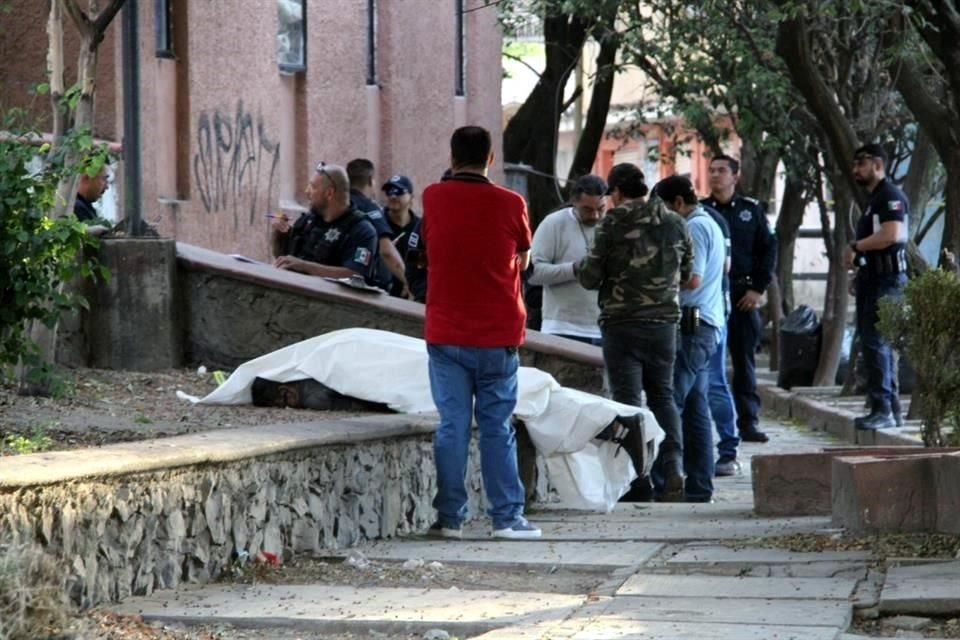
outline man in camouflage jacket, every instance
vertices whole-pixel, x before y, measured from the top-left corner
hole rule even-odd
[[[640,168],[627,163],[614,166],[608,177],[609,192],[614,205],[598,228],[590,252],[575,267],[576,278],[586,289],[598,289],[603,353],[614,401],[641,407],[641,391],[646,393],[648,404],[666,435],[659,449],[657,466],[663,473],[656,478],[655,496],[665,500],[682,500],[684,496],[681,423],[673,392],[674,363],[676,355],[677,326],[680,316],[678,296],[680,282],[689,279],[693,261],[693,244],[683,218],[667,209],[659,199],[643,202],[647,191]],[[639,478],[625,499],[648,499],[650,491],[650,479]]]

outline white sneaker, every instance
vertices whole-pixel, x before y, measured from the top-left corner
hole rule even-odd
[[[521,518],[510,527],[492,530],[492,537],[510,539],[534,539],[542,537],[542,531],[537,527],[533,525],[523,518]]]

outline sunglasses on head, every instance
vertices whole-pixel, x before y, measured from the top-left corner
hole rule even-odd
[[[326,169],[327,163],[321,160],[316,166],[316,172],[322,174],[327,177],[327,178],[333,185],[333,180],[329,173],[328,173]]]

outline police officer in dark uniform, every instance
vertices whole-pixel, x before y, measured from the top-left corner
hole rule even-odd
[[[375,194],[373,186],[375,167],[369,159],[357,158],[347,162],[346,170],[350,183],[350,203],[353,208],[365,214],[377,233],[378,241],[378,256],[373,268],[373,280],[375,285],[388,292],[395,288],[399,289],[404,297],[411,297],[406,278],[404,260],[393,244],[393,233],[382,209],[372,198]]]
[[[272,227],[272,243],[276,267],[316,276],[342,278],[360,275],[369,283],[376,257],[377,245],[376,231],[364,214],[352,208],[349,199],[349,184],[346,172],[342,167],[321,163],[308,184],[306,194],[310,203],[310,212],[302,215],[292,226],[284,214],[274,217]]]
[[[848,268],[857,267],[856,284],[856,306],[857,322],[867,374],[868,397],[871,408],[869,415],[855,419],[856,427],[864,429],[880,429],[896,426],[895,414],[899,409],[894,361],[891,347],[877,329],[879,299],[888,296],[900,298],[906,281],[906,247],[909,206],[906,196],[885,174],[887,155],[879,144],[866,144],[855,151],[853,171],[854,179],[869,192],[866,208],[856,224],[856,238],[845,251],[844,260]]]
[[[731,236],[730,298],[731,304],[727,342],[733,367],[733,395],[737,413],[737,426],[741,441],[766,443],[769,437],[758,428],[760,400],[756,390],[755,354],[761,340],[762,326],[757,306],[772,278],[776,262],[776,243],[762,204],[755,199],[735,194],[736,186],[740,176],[738,160],[725,155],[718,155],[711,160],[709,168],[711,195],[701,203],[718,211],[728,223]]]

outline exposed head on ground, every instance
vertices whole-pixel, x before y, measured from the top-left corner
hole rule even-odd
[[[696,207],[698,201],[690,179],[686,176],[674,175],[661,180],[652,190],[664,203],[669,209],[682,215],[686,215]]]
[[[347,163],[346,168],[346,172],[349,178],[349,183],[351,188],[362,191],[363,190],[372,187],[375,174],[375,168],[373,162],[365,158],[356,158]]]
[[[588,174],[578,178],[574,184],[571,193],[571,203],[579,221],[586,226],[595,226],[604,215],[606,207],[605,197],[607,192],[607,183],[597,175]]]
[[[306,193],[312,210],[325,219],[335,218],[349,206],[349,181],[346,171],[341,166],[320,162],[315,168],[315,172],[307,186]]]
[[[109,183],[107,166],[103,165],[97,173],[91,176],[86,173],[80,173],[77,189],[77,193],[89,202],[95,202],[100,199],[107,188]]]
[[[481,127],[472,125],[458,128],[453,134],[450,141],[451,153],[451,164],[454,172],[468,169],[476,171],[481,169],[485,171],[493,162],[492,142],[490,134],[487,130]]]
[[[636,165],[629,163],[622,163],[614,166],[608,174],[607,179],[608,188],[607,192],[612,198],[615,204],[619,204],[625,200],[631,200],[644,197],[649,190],[644,181],[644,176],[641,170]]]
[[[740,163],[732,157],[724,154],[720,154],[713,157],[710,162],[709,167],[709,181],[712,195],[725,199],[733,195],[735,189],[740,177]]]
[[[856,182],[861,185],[871,189],[881,180],[885,177],[885,172],[888,159],[887,153],[881,145],[876,143],[869,143],[858,148],[854,153],[853,175]]]

